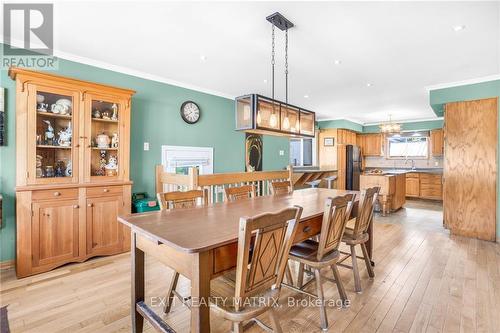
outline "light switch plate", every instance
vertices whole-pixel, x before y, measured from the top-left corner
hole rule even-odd
[[[149,151],[149,142],[144,142],[144,151]]]
[[[280,156],[284,156],[284,150],[280,150],[279,153]]]

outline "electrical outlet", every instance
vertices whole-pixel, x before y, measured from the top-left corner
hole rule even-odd
[[[438,167],[439,166],[439,162],[435,161],[434,163],[435,167]]]
[[[144,151],[149,151],[149,142],[144,142]]]
[[[279,153],[280,156],[284,156],[284,150],[280,150]]]

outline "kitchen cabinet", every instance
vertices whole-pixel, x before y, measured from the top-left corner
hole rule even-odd
[[[406,196],[427,199],[438,200],[442,200],[442,175],[438,174],[421,172],[406,173]]]
[[[130,230],[117,222],[117,215],[130,213],[131,189],[132,183],[129,178],[131,97],[134,91],[18,68],[10,68],[9,75],[16,83],[16,273],[19,278],[47,271],[70,262],[81,262],[93,256],[121,253],[130,248]]]
[[[410,173],[406,174],[406,196],[409,197],[419,197],[420,195],[420,178],[418,173]]]
[[[444,154],[444,134],[443,129],[434,129],[436,130],[431,130],[430,135],[431,146],[431,150],[432,156],[443,156]]]
[[[382,214],[385,215],[402,207],[406,203],[405,195],[406,191],[405,174],[364,174],[360,176],[360,188],[361,190],[370,188],[375,186],[380,188],[378,199],[382,207]]]
[[[373,134],[362,134],[358,135],[357,143],[359,147],[360,145],[363,156],[383,156],[383,135],[379,133],[375,133]]]
[[[344,129],[338,129],[337,132],[337,142],[338,144],[351,145],[356,145],[357,143],[356,136],[357,136],[356,132]]]
[[[423,198],[441,200],[442,198],[442,177],[438,174],[434,174],[422,173],[420,176],[420,197]]]

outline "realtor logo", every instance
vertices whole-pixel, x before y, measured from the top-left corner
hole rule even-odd
[[[3,19],[4,42],[5,42],[3,54],[8,56],[47,55],[51,56],[53,52],[53,4],[4,4]]]

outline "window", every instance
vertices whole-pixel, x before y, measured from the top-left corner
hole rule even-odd
[[[424,136],[419,133],[413,133],[415,134],[407,135],[394,136],[388,138],[388,152],[389,158],[428,158],[428,150],[429,146],[428,141],[428,136]]]
[[[312,166],[315,164],[316,156],[315,143],[315,139],[311,138],[304,138],[300,139],[292,138],[290,141],[290,164],[294,166]]]

